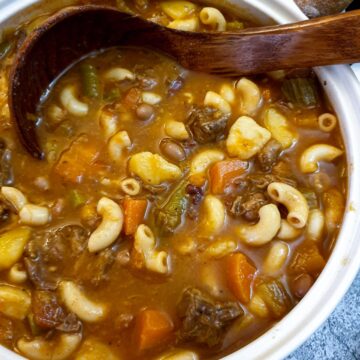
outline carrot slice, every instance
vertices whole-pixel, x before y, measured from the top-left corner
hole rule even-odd
[[[135,234],[137,228],[142,222],[144,218],[147,206],[147,200],[143,199],[137,199],[125,198],[123,202],[124,216],[124,231],[125,235],[131,235]]]
[[[215,164],[211,167],[210,172],[211,190],[213,194],[220,194],[224,193],[225,189],[237,178],[243,174],[246,170],[248,166],[247,162],[244,162],[240,160],[223,160],[225,161],[220,161]]]
[[[157,310],[145,309],[139,313],[136,319],[134,333],[135,337],[135,341],[138,351],[143,351],[157,346],[161,344],[168,339],[172,332],[174,327],[173,323],[170,317],[166,313]]]
[[[237,253],[227,256],[226,260],[226,273],[227,283],[229,288],[237,299],[238,299],[243,303],[247,303],[250,301],[251,289],[252,283],[257,269],[251,264],[249,259],[245,255],[241,253]]]
[[[99,155],[99,151],[96,144],[83,137],[82,137],[77,140],[73,142],[69,149],[62,154],[59,161],[54,168],[54,172],[68,182],[75,183],[82,183],[84,176],[91,168],[93,163],[95,162]]]

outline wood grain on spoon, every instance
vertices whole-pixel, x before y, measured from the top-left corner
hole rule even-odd
[[[123,13],[113,8],[88,5],[68,8],[51,17],[26,39],[18,53],[10,76],[9,99],[10,110],[16,122],[20,138],[25,147],[34,157],[43,158],[43,153],[37,140],[35,122],[28,119],[28,114],[34,114],[40,98],[51,82],[68,66],[83,56],[93,51],[114,46],[125,45],[149,46],[173,56],[180,64],[189,69],[228,76],[239,76],[266,72],[271,70],[308,67],[344,63],[350,63],[360,60],[360,11],[356,11],[287,25],[249,29],[236,33],[191,33],[169,29],[135,16]]]

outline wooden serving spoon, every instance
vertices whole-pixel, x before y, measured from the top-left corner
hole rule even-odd
[[[315,66],[355,62],[360,60],[360,11],[356,11],[287,25],[254,28],[235,33],[197,33],[180,31],[167,28],[133,15],[126,14],[110,7],[87,5],[67,8],[51,17],[29,36],[24,42],[18,52],[10,75],[9,98],[10,111],[15,120],[21,141],[30,154],[39,159],[43,158],[43,152],[37,140],[36,123],[29,119],[29,114],[35,114],[41,96],[51,83],[70,65],[92,51],[122,45],[148,46],[164,52],[173,57],[183,66],[189,69],[227,76],[237,76],[262,73],[272,70],[311,67]]]

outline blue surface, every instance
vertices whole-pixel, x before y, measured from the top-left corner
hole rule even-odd
[[[360,272],[347,294],[327,321],[309,340],[285,360],[360,360]]]

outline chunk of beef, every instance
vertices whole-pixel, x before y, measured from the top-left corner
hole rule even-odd
[[[182,320],[182,324],[178,334],[178,341],[193,341],[199,344],[205,344],[210,347],[220,345],[228,327],[235,319],[244,314],[243,310],[237,302],[216,302],[209,296],[194,288],[189,288],[184,293],[178,307],[178,314]]]
[[[199,143],[206,143],[216,141],[220,139],[224,135],[225,131],[229,118],[229,114],[224,114],[218,110],[208,107],[194,107],[191,112],[187,120],[187,123],[192,133],[195,140]]]
[[[267,198],[261,191],[256,193],[251,193],[246,195],[238,196],[234,201],[230,210],[231,214],[236,217],[240,217],[241,216],[248,221],[256,221],[259,217],[258,213],[261,207],[269,203]]]
[[[54,292],[46,291],[39,291],[37,290],[33,292],[32,301],[32,311],[34,316],[33,318],[36,325],[42,329],[47,330],[57,329],[57,330],[65,332],[78,332],[81,328],[81,323],[74,313],[68,313],[64,308],[60,306],[56,295]]]
[[[271,139],[258,154],[258,159],[260,167],[264,172],[269,172],[272,168],[277,162],[282,150],[282,146],[281,145],[277,140],[273,139]]]
[[[11,163],[12,159],[12,155],[11,150],[8,149],[4,140],[0,139],[0,185],[3,186],[8,186],[13,184],[14,180],[12,165]]]
[[[108,279],[108,273],[112,266],[115,261],[118,249],[118,244],[114,244],[113,246],[109,247],[98,253],[90,253],[86,251],[79,257],[74,266],[74,273],[79,274],[82,281],[89,284],[97,286],[103,281]]]
[[[52,290],[56,289],[58,282],[65,276],[72,276],[74,269],[72,265],[75,261],[86,248],[89,233],[79,225],[69,225],[51,231],[47,230],[34,233],[33,237],[28,244],[25,251],[25,265],[30,279],[38,289]]]

